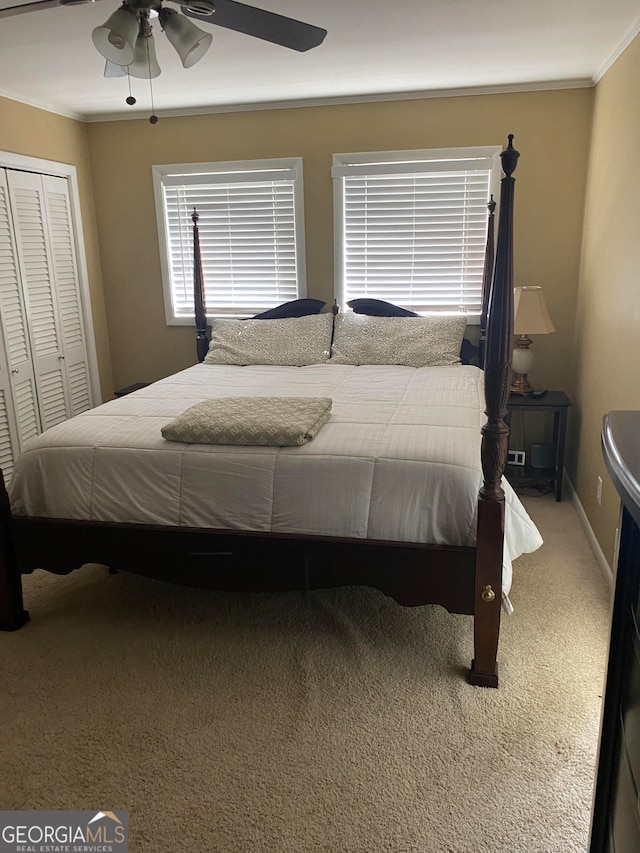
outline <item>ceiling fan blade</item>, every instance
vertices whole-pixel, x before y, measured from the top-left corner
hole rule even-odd
[[[16,5],[0,8],[0,18],[8,17],[61,5],[78,5],[89,2],[95,2],[95,0],[33,0],[33,2],[16,3]]]
[[[203,15],[189,10],[189,0],[175,0],[183,7],[184,15],[227,28],[302,52],[306,51],[321,44],[327,34],[326,30],[294,19],[231,0],[213,0],[215,7],[214,12]]]
[[[35,0],[35,2],[0,9],[0,18],[13,16],[24,13],[52,7],[59,5],[58,0]]]

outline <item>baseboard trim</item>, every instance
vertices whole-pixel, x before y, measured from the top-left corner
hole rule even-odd
[[[602,575],[610,586],[613,586],[613,573],[611,568],[589,522],[587,515],[578,497],[575,489],[572,483],[565,474],[563,486],[569,496],[584,530],[592,550],[600,568]]]

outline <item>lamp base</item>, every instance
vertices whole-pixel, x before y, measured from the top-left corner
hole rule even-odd
[[[531,395],[534,391],[533,387],[529,384],[527,374],[513,373],[512,376],[512,382],[510,390],[511,394],[526,395]]]
[[[532,342],[530,338],[526,335],[521,334],[516,337],[512,357],[512,376],[511,393],[522,395],[530,395],[534,390],[528,380],[528,373],[533,363],[533,351],[530,347]]]

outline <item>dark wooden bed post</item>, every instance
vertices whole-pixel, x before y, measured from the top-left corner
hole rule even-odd
[[[494,244],[495,214],[496,204],[492,194],[487,206],[489,212],[483,273],[482,292],[482,303],[480,323],[479,354],[479,365],[483,368],[484,362],[486,341],[487,319],[489,307],[489,299],[494,266],[495,249]]]
[[[0,470],[0,630],[13,631],[23,626],[29,619],[29,615],[23,606],[21,575],[17,567],[13,538],[11,509],[9,499],[2,472]]]
[[[511,362],[513,342],[513,229],[514,173],[519,155],[512,145],[513,135],[509,134],[507,147],[501,154],[504,176],[501,181],[500,214],[494,272],[489,298],[485,361],[485,396],[487,421],[482,429],[481,457],[484,483],[479,491],[474,618],[474,658],[469,676],[470,683],[479,686],[498,687],[497,647],[500,627],[505,501],[501,480],[506,461],[509,431],[505,422],[511,377]]]
[[[203,361],[207,352],[209,344],[207,335],[206,312],[204,294],[204,286],[198,224],[199,216],[195,207],[192,215],[193,227],[193,250],[194,272],[194,292],[195,322],[197,335],[196,340],[197,355],[199,363]]]

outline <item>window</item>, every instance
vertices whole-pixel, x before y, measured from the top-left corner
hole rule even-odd
[[[334,182],[335,258],[336,295],[341,305],[354,298],[367,297],[388,300],[423,314],[442,313],[465,313],[471,321],[480,319],[482,283],[488,217],[487,204],[492,193],[498,198],[497,188],[500,174],[499,147],[334,155],[332,174]]]
[[[198,213],[206,308],[208,316],[249,316],[305,294],[302,162],[300,158],[281,160],[154,166],[153,170],[167,320],[167,324],[192,324],[194,316],[193,273],[193,225],[191,217],[195,206]]]

